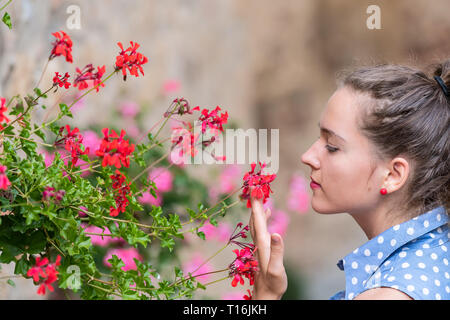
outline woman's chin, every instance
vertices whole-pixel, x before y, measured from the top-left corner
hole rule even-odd
[[[324,202],[323,199],[320,199],[316,196],[318,195],[313,195],[311,201],[311,206],[314,211],[320,214],[333,214],[338,213],[335,208]]]

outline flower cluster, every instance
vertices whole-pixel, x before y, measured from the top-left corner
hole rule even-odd
[[[60,202],[63,198],[65,194],[65,191],[63,190],[59,190],[55,192],[55,188],[47,186],[44,190],[42,194],[42,199],[45,201],[49,201],[52,197],[56,202]]]
[[[119,137],[113,129],[110,134],[108,128],[103,128],[102,132],[104,136],[101,142],[98,150],[96,150],[96,156],[103,157],[102,166],[104,167],[109,165],[113,165],[117,168],[121,168],[122,165],[128,168],[130,163],[130,159],[129,158],[133,151],[134,151],[135,145],[129,143],[129,140],[124,140],[123,138],[126,133],[123,129]]]
[[[247,243],[236,240],[240,238],[246,239],[247,237],[247,233],[249,230],[249,226],[247,225],[243,227],[243,223],[239,222],[236,226],[231,236],[230,237],[228,242],[236,245],[242,248],[249,248],[253,250],[255,246],[251,243]]]
[[[246,247],[240,250],[236,249],[232,251],[237,255],[235,259],[229,266],[229,276],[233,278],[231,285],[235,288],[239,282],[242,285],[244,285],[244,277],[249,279],[250,285],[254,285],[254,277],[258,269],[258,262],[255,258],[254,253],[256,249],[252,250],[248,247]]]
[[[138,71],[139,70],[143,76],[144,72],[142,66],[142,65],[148,62],[148,58],[142,54],[136,51],[141,46],[137,43],[130,40],[130,47],[124,50],[122,43],[120,42],[117,43],[121,50],[119,54],[116,58],[115,66],[116,70],[122,70],[123,78],[126,81],[127,74],[127,70],[129,71],[130,75],[139,76]]]
[[[273,193],[270,187],[270,183],[276,178],[276,174],[268,175],[262,174],[262,170],[266,165],[265,163],[261,164],[259,161],[260,168],[259,172],[255,173],[256,164],[254,163],[251,164],[251,171],[247,172],[244,176],[243,191],[240,196],[241,200],[247,199],[247,208],[251,208],[250,196],[259,199],[263,199],[263,203],[265,203],[269,197],[271,192]]]
[[[182,97],[183,98],[177,98],[173,100],[172,104],[176,104],[175,105],[175,107],[172,111],[167,111],[164,113],[164,117],[169,117],[173,114],[183,115],[186,114],[193,114],[194,109],[197,110],[198,106],[191,110],[190,107],[189,103],[186,99]],[[172,105],[168,108],[171,109]]]
[[[115,198],[117,208],[110,207],[110,216],[115,217],[119,215],[119,213],[124,212],[129,202],[127,197],[130,192],[130,188],[129,183],[125,183],[126,181],[125,175],[123,175],[117,168],[115,174],[110,176],[113,182],[113,187]]]
[[[46,286],[52,293],[54,290],[52,283],[57,280],[58,271],[56,270],[60,263],[61,258],[59,254],[56,259],[55,263],[50,264],[48,258],[41,259],[41,257],[36,258],[35,266],[29,269],[27,273],[27,277],[32,277],[34,281],[37,285],[40,281],[40,285],[37,291],[38,294],[44,295],[46,291]]]
[[[89,148],[87,148],[83,151],[81,148],[83,140],[83,136],[80,133],[78,128],[74,128],[71,132],[70,125],[65,126],[60,128],[59,133],[60,135],[64,131],[64,127],[67,131],[67,134],[60,139],[55,142],[55,146],[63,144],[66,151],[70,152],[72,159],[71,163],[73,168],[75,166],[78,160],[81,155],[85,155],[89,153]]]
[[[71,63],[73,62],[72,53],[72,40],[65,32],[61,31],[60,32],[56,32],[51,34],[57,39],[53,42],[53,46],[49,60],[50,60],[58,56],[62,56],[66,58],[66,61]]]
[[[188,123],[181,121],[188,128],[178,127],[174,127],[172,132],[171,139],[172,144],[171,149],[178,148],[179,152],[178,156],[182,158],[185,154],[194,158],[197,153],[198,153],[198,149],[196,149],[196,143],[199,139],[199,133],[192,133],[192,124]]]
[[[70,76],[66,71],[65,76],[59,75],[59,72],[55,72],[55,77],[53,78],[53,82],[54,86],[59,85],[59,87],[63,87],[64,86],[67,90],[71,85],[72,84],[68,81],[67,81]]]
[[[5,106],[6,99],[2,97],[0,97],[0,130],[3,130],[4,128],[1,123],[4,121],[9,122],[9,120],[4,114],[7,110],[7,108]]]
[[[219,116],[218,112],[222,109],[218,106],[213,110],[204,109],[201,111],[201,115],[197,121],[201,121],[202,131],[202,133],[205,133],[207,126],[215,132],[220,131],[218,132],[223,132],[223,125],[227,123],[228,117],[228,112],[222,113]],[[194,108],[191,111],[200,110],[199,106],[198,106]]]
[[[7,167],[2,165],[0,165],[0,189],[7,190],[8,188],[11,184],[6,174],[6,171]]]
[[[229,266],[229,276],[233,278],[231,285],[235,288],[239,282],[242,286],[244,283],[244,278],[249,279],[250,285],[254,285],[254,279],[255,275],[258,270],[258,261],[256,260],[254,255],[256,248],[254,244],[240,241],[237,239],[246,239],[249,229],[248,225],[244,226],[240,221],[236,226],[230,237],[228,242],[239,246],[242,250],[236,249],[232,251],[237,255],[233,262]],[[248,290],[249,296],[245,295],[243,299],[250,300],[251,298],[251,294]]]
[[[176,146],[179,151],[178,154],[172,154],[172,157],[181,158],[185,155],[195,157],[198,152],[196,145],[200,137],[200,133],[195,133],[191,124],[183,121],[180,121],[185,127],[179,126],[173,127],[171,143],[172,141],[172,151]],[[213,142],[218,141],[216,137],[219,132],[223,132],[223,125],[227,123],[228,115],[227,111],[218,115],[218,111],[222,109],[218,106],[213,110],[203,109],[202,113],[198,119],[201,124],[201,133],[205,134],[207,127],[213,130],[213,136],[208,139],[203,136],[199,145],[203,148],[210,146]],[[190,109],[188,102],[183,98],[173,100],[175,107],[172,111],[168,111],[163,115],[166,117],[176,114],[182,115],[187,113],[191,114],[195,111],[200,111],[199,105],[192,109]],[[211,154],[213,158],[219,161],[224,161],[226,156],[218,156]]]
[[[247,288],[248,295],[245,295],[243,296],[244,300],[252,300],[253,290],[252,292],[248,289]]]
[[[76,68],[77,76],[74,81],[73,86],[78,88],[80,91],[85,89],[89,87],[89,82],[93,83],[93,87],[95,87],[98,93],[100,86],[105,87],[101,79],[105,72],[105,64],[101,67],[97,67],[97,71],[95,73],[95,69],[92,64],[88,64],[81,70],[78,68]]]

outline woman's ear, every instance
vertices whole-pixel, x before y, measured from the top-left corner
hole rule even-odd
[[[405,158],[401,157],[397,157],[390,161],[389,168],[389,172],[388,176],[385,181],[385,185],[389,192],[392,192],[400,189],[406,182],[410,173],[410,164]]]

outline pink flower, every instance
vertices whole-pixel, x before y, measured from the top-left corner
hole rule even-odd
[[[308,185],[305,179],[301,175],[295,174],[291,177],[290,190],[288,195],[287,206],[289,210],[302,214],[302,213],[306,213],[309,209],[309,200]]]
[[[111,249],[105,254],[104,259],[103,261],[105,265],[111,267],[111,263],[107,261],[112,258],[113,255],[115,255],[124,262],[125,266],[121,268],[124,272],[125,271],[133,269],[137,269],[136,265],[133,259],[135,258],[140,261],[144,260],[143,259],[136,248],[118,248],[116,249]]]
[[[202,274],[214,271],[209,263],[207,263],[202,266],[201,266],[203,264],[206,259],[202,257],[203,256],[199,253],[195,253],[192,258],[192,259],[183,264],[183,272],[186,277],[190,271],[191,272],[193,276]],[[198,280],[201,280],[206,282],[210,277],[210,275],[203,275],[195,278]],[[200,265],[201,267],[197,270],[196,270]],[[195,271],[194,273],[192,272]]]
[[[126,130],[128,134],[131,138],[137,139],[140,135],[141,133],[139,129],[135,124],[131,124],[126,127]]]
[[[231,293],[227,293],[222,296],[222,300],[244,300],[242,293],[236,292],[229,292]]]
[[[175,80],[168,80],[164,82],[163,87],[163,94],[165,95],[169,95],[176,92],[180,89],[181,85],[179,81]]]
[[[156,196],[157,196],[156,200],[150,192],[144,192],[138,199],[138,201],[142,204],[147,204],[151,205],[160,206],[162,203],[162,198],[158,191],[156,191]]]
[[[241,172],[240,166],[236,165],[228,165],[221,173],[219,179],[219,192],[222,193],[229,193],[233,191],[238,185],[238,181],[240,180]]]
[[[288,214],[283,211],[279,210],[272,210],[272,213],[268,223],[268,231],[271,233],[277,233],[281,235],[282,236],[284,236],[287,230],[290,220],[290,218]]]
[[[222,222],[216,227],[210,223],[208,222],[207,222],[198,230],[204,232],[205,236],[206,239],[211,240],[215,239],[222,242],[227,242],[229,239],[230,235],[233,231],[231,227],[228,223]]]
[[[80,210],[81,211],[78,211],[79,218],[80,217],[86,217],[87,215],[86,213]],[[88,209],[86,207],[82,206],[78,207],[83,210],[88,211]]]
[[[46,151],[47,150],[40,149],[39,151],[38,149],[38,154],[42,154],[44,156],[44,160],[46,167],[49,167],[52,163],[54,159],[54,154],[51,154]]]
[[[85,102],[85,98],[82,98],[76,102],[71,108],[70,110],[73,114],[74,113],[82,109],[86,105]],[[71,100],[74,100],[80,98],[83,94],[82,92],[78,91],[77,92],[74,99]]]
[[[120,113],[125,117],[134,118],[139,112],[139,106],[137,103],[129,101],[126,101],[121,104],[119,108],[120,109]]]
[[[173,178],[172,174],[167,168],[163,167],[157,167],[159,168],[154,168],[149,174],[149,179],[153,181],[154,181],[158,191],[163,192],[167,192],[171,190],[172,190],[172,184]]]
[[[102,139],[100,139],[96,132],[89,130],[85,131],[84,130],[83,139],[83,143],[86,148],[89,148],[89,153],[87,154],[91,157],[95,157],[95,151],[98,147],[100,144]]]

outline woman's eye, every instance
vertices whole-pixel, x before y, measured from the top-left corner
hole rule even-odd
[[[339,150],[340,149],[327,145],[324,147],[331,153],[333,153]]]

